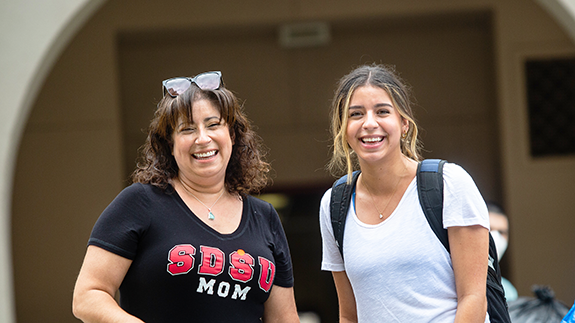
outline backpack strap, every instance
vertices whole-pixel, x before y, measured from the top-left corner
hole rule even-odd
[[[330,202],[330,214],[333,231],[336,243],[343,258],[343,239],[345,224],[349,207],[351,202],[351,197],[356,185],[360,171],[356,171],[352,173],[352,183],[347,185],[347,175],[343,176],[339,180],[335,181],[332,187]]]
[[[426,159],[419,163],[417,171],[417,186],[420,203],[424,213],[430,226],[447,251],[450,252],[447,230],[443,228],[443,166],[446,161],[438,159]]]
[[[432,229],[447,251],[450,252],[447,230],[443,228],[443,173],[443,166],[446,160],[433,159],[431,160],[423,160],[418,166],[417,175],[417,184],[420,203],[429,224]],[[490,233],[489,235],[489,260],[486,281],[486,295],[488,307],[487,308],[491,322],[506,323],[512,323],[509,315],[508,306],[501,283],[501,274],[498,262],[494,241]]]
[[[423,160],[418,166],[417,177],[418,194],[421,206],[430,226],[438,238],[442,243],[448,252],[450,252],[447,230],[443,228],[443,164],[447,161],[436,159]],[[500,277],[500,273],[495,246],[492,236],[489,233],[489,267],[495,272],[494,275]]]

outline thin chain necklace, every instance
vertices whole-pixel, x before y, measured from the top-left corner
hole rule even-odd
[[[402,178],[403,178],[403,174],[402,176],[400,176],[396,184],[392,195],[389,199],[384,208],[381,212],[378,210],[377,205],[370,190],[368,185],[363,181],[362,181],[368,192],[370,196],[374,206],[379,215],[379,219],[383,219],[383,213],[387,208],[389,204],[395,195]],[[404,173],[404,175],[407,169],[407,165],[405,165]]]
[[[182,185],[182,186],[186,192],[190,194],[193,197],[200,203],[205,207],[208,209],[208,219],[213,221],[214,219],[215,221],[215,217],[211,210],[223,195],[226,189],[222,190],[222,192],[213,204],[209,207],[206,205],[189,190],[188,189],[182,181],[182,180],[178,178],[178,179]]]

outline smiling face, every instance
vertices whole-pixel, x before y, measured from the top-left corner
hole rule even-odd
[[[368,85],[359,87],[355,90],[350,99],[346,132],[347,142],[357,155],[360,163],[381,161],[381,159],[401,156],[400,140],[403,133],[407,131],[408,127],[408,121],[403,119],[393,104],[393,102],[387,92],[381,88]]]
[[[172,154],[176,161],[179,171],[179,175],[194,183],[201,185],[212,185],[219,181],[224,181],[227,166],[231,156],[233,144],[230,134],[229,126],[223,121],[217,108],[211,101],[205,99],[201,99],[193,102],[192,112],[193,118],[191,125],[185,118],[180,118],[172,136],[173,142]]]

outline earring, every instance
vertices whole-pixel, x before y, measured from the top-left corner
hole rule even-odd
[[[407,136],[407,132],[404,132],[401,137],[402,139],[406,139]]]

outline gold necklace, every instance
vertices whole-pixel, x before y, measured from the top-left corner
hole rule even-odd
[[[206,205],[189,190],[188,189],[182,181],[182,180],[178,178],[178,179],[182,185],[182,186],[186,192],[190,194],[193,197],[200,203],[205,207],[208,209],[208,219],[213,221],[214,219],[215,221],[215,217],[211,210],[214,206],[219,200],[223,195],[225,191],[225,188],[216,200],[212,205],[213,206],[209,207]]]
[[[379,218],[382,219],[383,217],[383,213],[387,208],[389,204],[395,195],[402,178],[403,178],[403,174],[402,176],[400,176],[396,184],[392,195],[388,201],[384,208],[381,212],[378,210],[377,205],[370,190],[368,185],[363,181],[362,181],[368,192],[372,200],[374,207],[379,214]],[[407,169],[407,165],[405,165],[404,173],[404,175]]]

